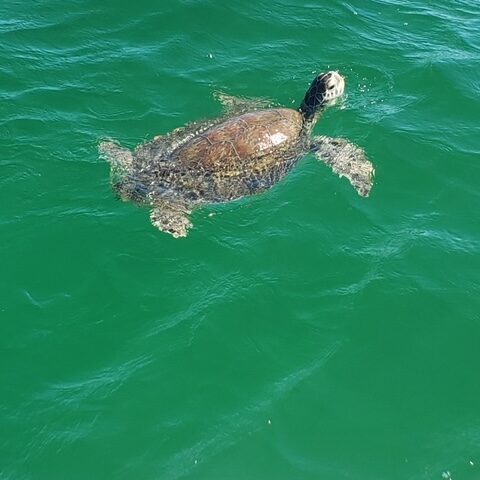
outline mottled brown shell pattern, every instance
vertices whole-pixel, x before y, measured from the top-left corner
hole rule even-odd
[[[303,128],[303,117],[299,112],[291,109],[279,109],[259,110],[228,119],[195,136],[166,155],[163,159],[148,167],[148,176],[138,171],[133,174],[134,182],[145,184],[149,200],[152,204],[170,195],[181,197],[186,201],[192,203],[224,202],[263,191],[271,187],[287,174],[299,158],[305,154]]]
[[[207,170],[213,173],[218,172],[228,173],[245,172],[256,167],[269,168],[271,162],[275,162],[275,156],[298,142],[303,124],[303,117],[299,112],[289,109],[269,109],[245,114],[226,121],[193,139],[173,152],[171,159],[178,164],[193,170]]]

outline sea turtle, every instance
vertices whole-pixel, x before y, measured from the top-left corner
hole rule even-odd
[[[280,181],[302,157],[311,153],[331,167],[336,174],[347,177],[360,195],[368,196],[372,186],[374,169],[360,148],[343,139],[310,135],[322,111],[344,93],[345,79],[337,72],[331,71],[319,75],[314,79],[298,109],[272,107],[267,101],[237,98],[222,94],[216,94],[227,111],[222,117],[189,124],[141,145],[131,152],[112,141],[104,141],[99,145],[100,152],[111,164],[113,186],[120,198],[146,204],[152,208],[150,218],[155,227],[176,237],[185,237],[192,225],[189,217],[192,211],[202,205],[230,201],[265,191]]]

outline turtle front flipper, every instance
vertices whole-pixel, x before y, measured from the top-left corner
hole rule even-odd
[[[331,167],[333,171],[341,177],[346,177],[361,196],[367,197],[370,193],[373,184],[374,170],[374,166],[366,157],[364,150],[342,138],[331,138],[323,136],[318,136],[313,138],[311,150],[317,158]]]
[[[214,98],[220,102],[224,108],[228,117],[239,115],[243,113],[264,109],[272,107],[272,101],[260,98],[252,98],[232,96],[223,92],[216,91],[214,94]]]
[[[150,218],[153,225],[161,231],[171,234],[175,238],[187,236],[189,230],[192,226],[189,216],[191,212],[191,210],[186,204],[169,201],[164,201],[156,204],[150,214]]]

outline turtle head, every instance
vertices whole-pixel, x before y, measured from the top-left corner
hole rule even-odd
[[[319,110],[331,104],[344,93],[345,81],[343,77],[336,71],[330,71],[326,73],[322,73],[315,78],[306,93],[300,109],[306,119],[312,119]]]

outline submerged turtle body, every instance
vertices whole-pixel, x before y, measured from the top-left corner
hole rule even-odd
[[[132,153],[111,142],[102,142],[100,150],[112,165],[112,181],[121,198],[149,204],[153,207],[151,218],[154,225],[176,237],[186,235],[191,225],[189,215],[193,209],[203,204],[225,202],[264,191],[280,181],[302,157],[311,152],[330,166],[337,173],[348,178],[361,195],[367,196],[372,185],[373,168],[359,148],[342,139],[309,136],[324,107],[343,93],[344,79],[336,72],[318,75],[307,92],[299,110],[283,108],[267,108],[266,102],[242,100],[223,95],[219,98],[227,108],[227,114],[222,118],[188,125],[140,146]]]

